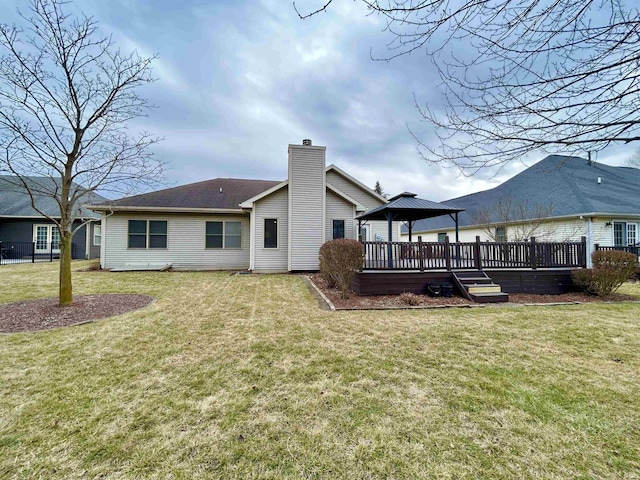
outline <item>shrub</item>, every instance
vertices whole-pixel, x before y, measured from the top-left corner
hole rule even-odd
[[[590,294],[601,296],[607,296],[613,294],[626,280],[634,275],[639,261],[635,255],[624,251],[608,250],[600,250],[592,253],[592,260],[593,268],[574,271],[572,275],[574,283]]]
[[[404,304],[414,306],[421,304],[421,300],[420,296],[410,292],[405,292],[401,294],[400,293],[399,300]]]
[[[337,239],[325,242],[321,247],[319,252],[320,268],[320,272],[329,287],[336,287],[340,289],[342,298],[346,298],[354,272],[362,267],[363,257],[363,249],[362,245],[359,241],[350,239]]]

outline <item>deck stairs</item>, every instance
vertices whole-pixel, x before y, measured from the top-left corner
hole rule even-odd
[[[453,277],[454,283],[464,297],[476,303],[494,303],[507,302],[509,297],[507,293],[502,292],[500,285],[496,284],[484,271],[475,270],[471,271],[453,271]]]

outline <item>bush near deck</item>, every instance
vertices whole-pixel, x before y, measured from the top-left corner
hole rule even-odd
[[[576,270],[572,272],[573,281],[586,292],[594,295],[603,296],[608,296],[616,292],[626,281],[634,276],[638,267],[638,257],[631,253],[622,251],[610,250],[599,250],[592,253],[592,268]]]

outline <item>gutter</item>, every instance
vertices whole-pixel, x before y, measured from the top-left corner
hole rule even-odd
[[[245,215],[248,213],[241,209],[200,208],[176,207],[157,207],[131,206],[87,205],[85,208],[96,211],[109,212],[146,212],[169,213],[197,213],[220,214],[234,214]]]

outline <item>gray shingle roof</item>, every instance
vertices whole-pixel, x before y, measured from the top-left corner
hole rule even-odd
[[[9,217],[41,217],[40,213],[31,206],[31,201],[27,191],[17,184],[17,178],[10,176],[0,176],[0,216]],[[48,177],[25,177],[26,182],[31,185],[32,191],[41,191],[54,192],[60,190],[60,180]],[[35,203],[39,210],[51,217],[60,217],[59,207],[53,196],[40,194],[35,196]],[[88,193],[81,201],[81,205],[105,202],[107,199],[95,193]],[[75,217],[86,218],[98,218],[98,214],[81,206],[75,212]],[[72,189],[85,190],[80,185],[73,184]]]
[[[217,178],[211,180],[184,185],[120,199],[104,203],[103,205],[108,205],[124,207],[182,208],[240,209],[239,204],[248,199],[282,182],[275,181],[223,178]]]
[[[480,210],[491,211],[499,201],[509,198],[516,202],[526,202],[529,207],[541,206],[553,208],[551,216],[555,217],[596,213],[640,215],[640,169],[610,166],[577,157],[551,155],[496,187],[492,189],[441,202],[446,205],[466,209],[459,216],[459,226],[473,225],[474,215]],[[413,231],[419,231],[452,228],[454,223],[446,217],[416,221]],[[499,221],[496,217],[491,221]]]

